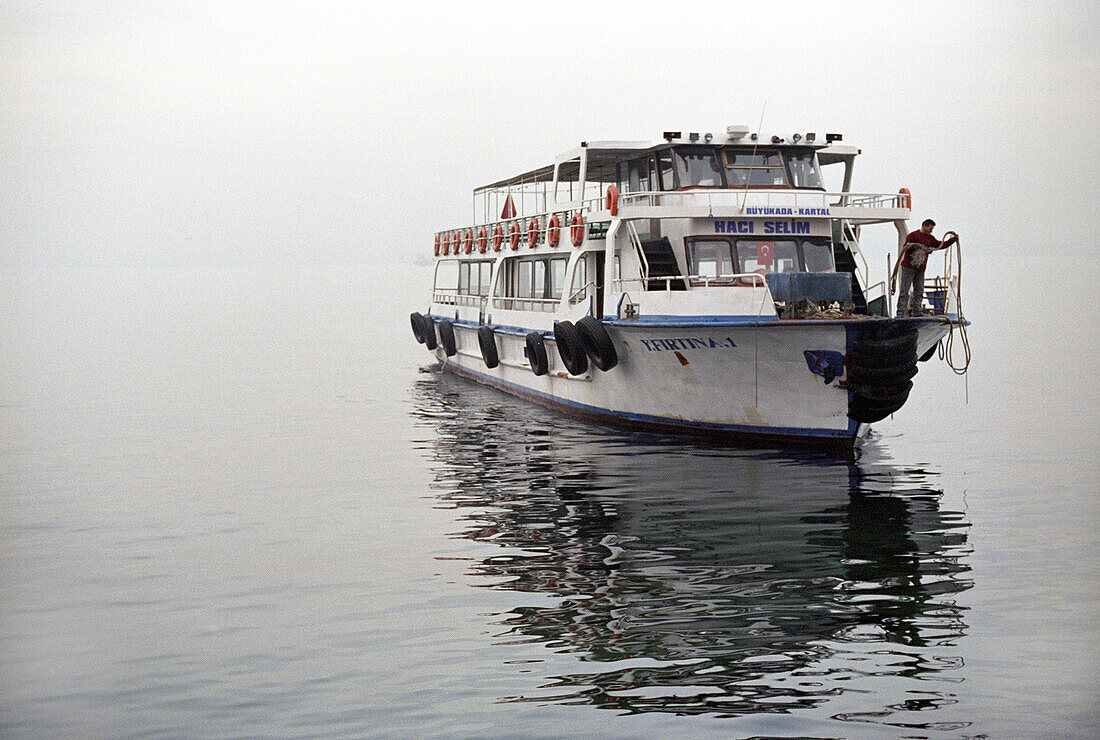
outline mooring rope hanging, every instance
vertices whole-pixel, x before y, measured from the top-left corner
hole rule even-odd
[[[954,350],[955,324],[951,324],[949,334],[941,347],[939,355],[957,375],[966,375],[971,359],[971,352],[968,340],[966,326],[963,321],[962,300],[962,269],[961,240],[956,232],[950,231],[944,234],[945,242],[949,235],[955,235],[955,250],[957,255],[958,271],[955,288],[956,310],[961,322],[958,326],[961,346],[963,350],[963,361],[960,365],[955,361]],[[952,253],[949,249],[945,256],[946,261],[945,270],[945,282],[949,287],[952,282],[952,276],[954,269],[952,262]]]

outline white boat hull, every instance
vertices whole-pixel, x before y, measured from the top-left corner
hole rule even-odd
[[[618,354],[618,364],[605,373],[590,365],[586,373],[574,376],[566,372],[551,335],[546,338],[549,373],[536,377],[526,356],[525,329],[497,329],[494,335],[500,363],[496,368],[487,367],[478,345],[477,324],[454,323],[456,353],[449,358],[441,346],[433,351],[444,369],[566,413],[622,426],[722,436],[765,443],[782,442],[850,449],[860,430],[860,423],[849,417],[850,396],[843,368],[835,378],[812,371],[806,352],[846,355],[852,342],[874,322],[863,320],[826,322],[782,321],[747,324],[655,325],[608,322],[605,326]],[[950,324],[943,320],[919,320],[918,354],[923,355],[947,333]]]

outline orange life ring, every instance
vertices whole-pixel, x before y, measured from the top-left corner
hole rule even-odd
[[[513,251],[518,249],[519,242],[522,229],[519,219],[517,219],[512,222],[510,229],[509,241],[510,247]]]
[[[448,255],[450,250],[450,241],[449,234],[443,233],[441,239],[441,249],[443,255]]]
[[[463,237],[463,250],[465,254],[470,254],[472,250],[473,242],[473,229],[467,229]]]
[[[485,228],[481,227],[478,231],[477,236],[477,248],[479,253],[485,253],[487,249],[487,233]]]
[[[584,221],[582,213],[580,211],[576,212],[571,220],[570,231],[571,242],[574,247],[578,247],[583,243],[584,237]]]
[[[454,232],[452,236],[452,254],[456,255],[460,253],[462,235],[460,230]]]
[[[899,207],[903,208],[912,209],[912,200],[910,190],[904,187],[899,189]]]
[[[557,214],[553,214],[550,218],[547,228],[547,242],[550,247],[557,247],[560,240],[560,220]]]
[[[535,248],[538,242],[539,222],[538,217],[532,217],[528,227],[528,244],[530,248]]]
[[[434,242],[434,255],[439,257],[441,246],[441,237],[439,233],[436,232]]]
[[[503,239],[503,230],[500,223],[494,225],[492,232],[492,241],[493,249],[496,253],[500,251]]]
[[[608,186],[605,201],[606,208],[614,218],[618,213],[618,207],[619,193],[616,184],[612,184]]]

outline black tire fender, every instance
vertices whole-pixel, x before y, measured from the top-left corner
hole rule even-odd
[[[533,373],[537,376],[546,375],[549,367],[547,354],[544,340],[542,334],[536,331],[532,331],[527,333],[525,340],[528,359]]]
[[[904,402],[895,406],[871,406],[854,401],[850,404],[847,416],[860,423],[871,423],[880,421],[901,408]]]
[[[912,378],[917,374],[918,370],[915,364],[907,365],[899,365],[883,368],[869,368],[861,365],[849,363],[847,370],[849,385],[854,386],[858,384],[882,384],[899,383]]]
[[[918,336],[917,331],[886,338],[872,338],[868,337],[859,339],[854,343],[853,350],[859,352],[864,352],[868,354],[896,354],[916,347]]]
[[[859,400],[867,405],[890,405],[896,402],[904,403],[910,394],[913,384],[911,380],[907,380],[903,384],[867,385],[852,387],[852,391]]]
[[[418,343],[425,344],[425,337],[423,333],[423,327],[422,322],[423,316],[417,312],[410,313],[410,319],[411,327],[414,337]]]
[[[572,375],[582,375],[588,370],[588,358],[583,345],[581,337],[575,325],[567,320],[554,323],[554,332],[558,353],[567,371]]]
[[[437,346],[437,340],[435,323],[430,315],[423,315],[421,319],[422,333],[424,338],[424,342],[427,349],[434,351]]]
[[[482,356],[487,368],[493,369],[499,365],[499,356],[495,340],[495,333],[491,327],[483,325],[478,328],[478,340]]]
[[[866,368],[875,368],[880,369],[898,366],[908,366],[913,365],[917,362],[915,343],[914,345],[895,351],[868,352],[855,347],[848,354],[848,365],[856,365]]]
[[[608,371],[614,368],[618,363],[617,353],[613,343],[603,323],[591,316],[585,316],[577,322],[576,328],[580,336],[585,352],[595,366],[602,371]]]
[[[439,322],[439,335],[440,345],[448,357],[454,356],[457,352],[456,342],[455,339],[453,325],[450,320],[445,319]]]

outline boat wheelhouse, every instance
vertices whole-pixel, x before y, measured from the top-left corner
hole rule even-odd
[[[919,359],[929,359],[945,336],[966,325],[959,309],[958,250],[945,260],[943,273],[928,281],[929,309],[916,316],[891,317],[890,254],[881,280],[873,280],[859,244],[862,231],[872,225],[894,225],[899,249],[907,232],[912,198],[906,189],[891,193],[851,192],[854,161],[859,152],[835,134],[763,137],[732,125],[720,136],[667,132],[656,142],[584,142],[541,167],[474,190],[474,222],[435,234],[433,287],[427,311],[410,315],[414,336],[431,350],[444,369],[571,414],[623,425],[724,436],[769,443],[819,444],[850,451],[862,427],[897,411],[907,400]],[[824,169],[837,170],[840,190],[826,190]]]

